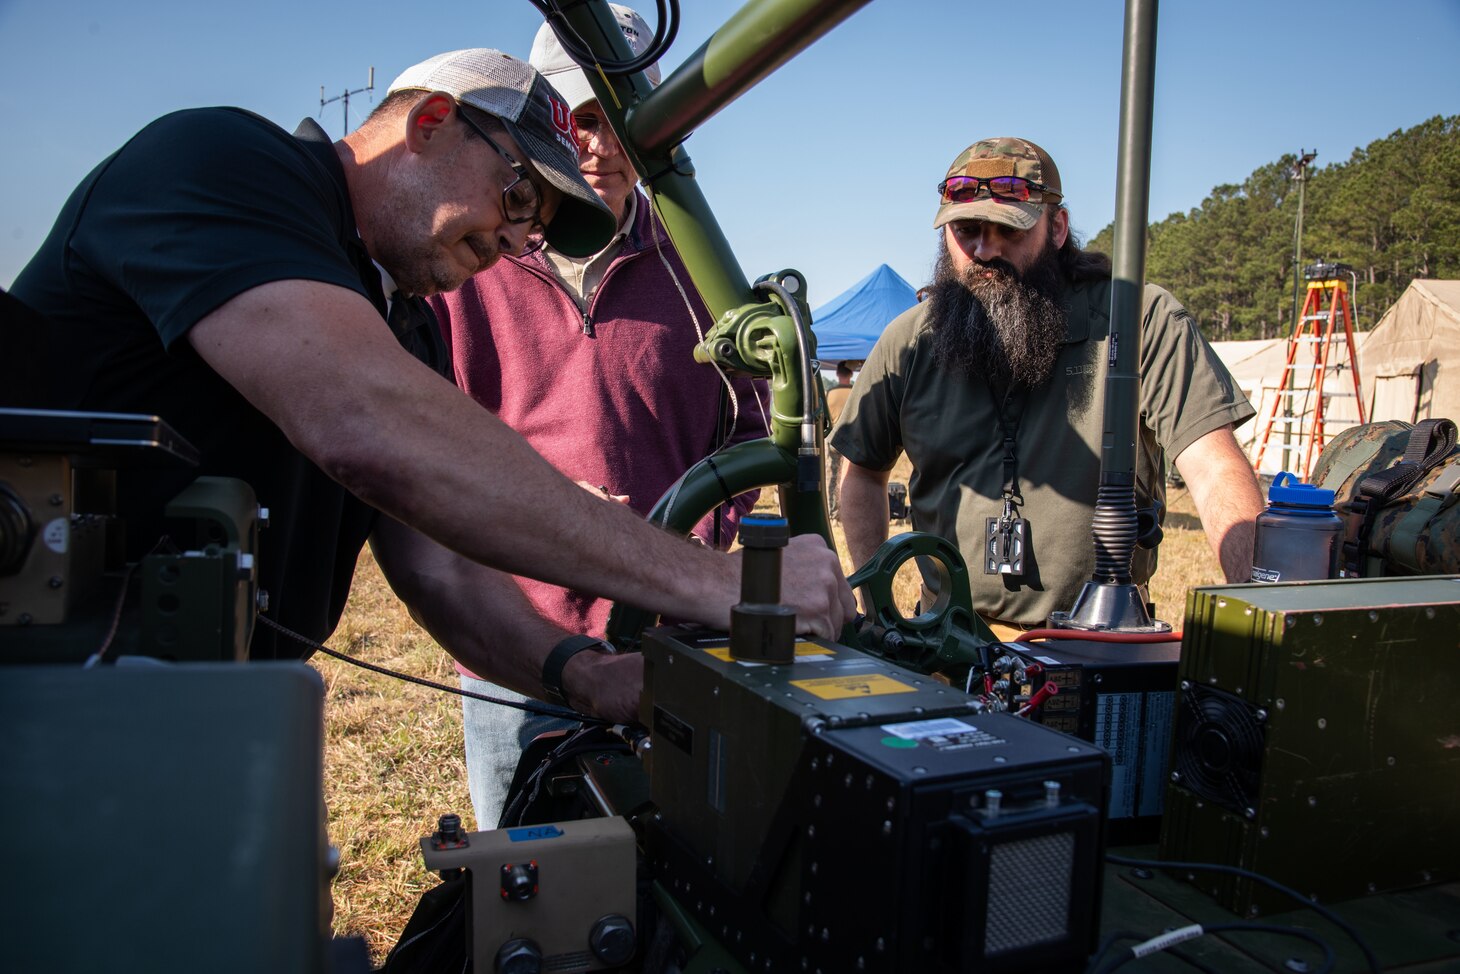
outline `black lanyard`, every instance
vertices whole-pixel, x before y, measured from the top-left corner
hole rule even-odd
[[[1025,569],[1025,557],[1029,526],[1026,520],[1017,516],[1016,507],[1022,503],[1018,480],[1017,438],[1023,416],[1024,402],[1020,402],[1018,411],[1011,420],[1007,408],[1015,398],[1016,387],[1011,385],[1001,399],[990,383],[987,387],[1003,436],[1003,481],[1001,489],[1003,502],[1001,516],[987,518],[984,545],[984,572],[1016,578],[1023,576]]]
[[[1017,437],[1023,419],[1023,403],[1011,421],[1005,409],[1015,397],[1016,387],[1011,385],[1001,400],[990,383],[986,387],[1003,436],[1003,481],[1001,489],[1007,512],[1017,499],[1022,501],[1018,483]]]

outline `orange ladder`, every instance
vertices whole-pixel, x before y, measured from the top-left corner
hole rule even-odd
[[[1310,274],[1304,306],[1288,343],[1285,366],[1279,388],[1273,400],[1259,438],[1253,469],[1259,469],[1274,426],[1281,423],[1293,434],[1285,448],[1301,449],[1303,457],[1300,469],[1293,472],[1306,482],[1315,456],[1326,444],[1324,381],[1330,365],[1330,351],[1339,340],[1338,329],[1342,326],[1339,354],[1347,356],[1346,367],[1351,374],[1359,424],[1365,423],[1365,406],[1360,387],[1348,283],[1328,274],[1319,274],[1315,280]],[[1299,350],[1305,346],[1310,350],[1311,363],[1299,364]],[[1335,265],[1317,264],[1308,269],[1327,271]],[[1293,398],[1303,396],[1301,407],[1293,409]],[[1285,404],[1289,415],[1278,417],[1279,407]],[[1341,371],[1346,365],[1340,360],[1335,367]]]

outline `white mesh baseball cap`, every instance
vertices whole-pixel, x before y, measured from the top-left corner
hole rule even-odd
[[[562,202],[546,230],[546,239],[556,250],[571,256],[587,256],[599,252],[616,233],[617,221],[609,209],[579,174],[579,158],[570,105],[530,64],[492,49],[466,49],[440,54],[406,69],[390,84],[389,95],[404,90],[443,91],[459,102],[497,117],[528,156],[522,161],[563,194]]]
[[[584,71],[571,58],[563,48],[550,25],[544,23],[537,33],[529,57],[529,63],[546,78],[568,103],[570,110],[575,111],[588,102],[597,98]],[[647,49],[654,34],[640,14],[626,6],[610,3],[609,6],[634,55],[638,56]],[[645,76],[656,87],[662,78],[657,63],[645,68]]]

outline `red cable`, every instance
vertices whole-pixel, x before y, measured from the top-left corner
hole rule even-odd
[[[1033,629],[1022,633],[1015,640],[1021,643],[1050,638],[1076,640],[1119,643],[1150,643],[1180,641],[1183,633],[1178,629],[1168,633],[1126,633],[1098,630],[1092,631],[1069,629]]]
[[[1045,682],[1031,697],[1027,703],[1016,712],[1016,716],[1020,716],[1033,710],[1050,697],[1059,694],[1058,686],[1051,682]]]

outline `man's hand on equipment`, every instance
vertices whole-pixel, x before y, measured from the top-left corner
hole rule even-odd
[[[603,652],[580,652],[570,659],[563,671],[563,687],[574,709],[617,722],[631,722],[638,719],[638,708],[643,686],[643,656],[639,653],[610,654]]]
[[[855,601],[836,552],[827,548],[822,538],[816,535],[793,536],[782,553],[781,603],[794,607],[797,614],[797,632],[835,640],[843,626],[855,615]]]

